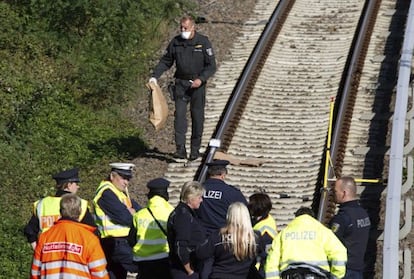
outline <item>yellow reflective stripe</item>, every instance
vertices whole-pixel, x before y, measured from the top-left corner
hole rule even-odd
[[[113,225],[107,226],[98,226],[99,230],[100,230],[104,231],[102,230],[108,231],[106,232],[117,230],[123,229],[127,228],[121,225],[111,224]]]
[[[40,267],[41,263],[41,261],[37,259],[33,259],[33,263],[32,264],[36,266]]]
[[[304,263],[308,265],[312,265],[315,266],[329,270],[329,265],[327,261],[325,260],[315,261],[307,260],[302,263]],[[289,266],[291,264],[298,264],[298,261],[292,261],[288,260],[290,261],[281,262],[280,265],[281,266]]]
[[[151,245],[162,245],[167,244],[167,240],[165,238],[163,239],[139,239],[137,243],[138,244],[144,245],[142,244]]]
[[[34,276],[40,276],[41,272],[42,271],[38,270],[31,269],[31,275]]]
[[[134,255],[133,260],[136,261],[141,261],[156,260],[166,258],[170,255],[166,252],[162,252],[164,253],[159,253],[148,256],[138,256]]]
[[[265,277],[267,279],[278,279],[280,275],[279,272],[280,271],[272,271],[270,272],[266,272]]]
[[[346,266],[346,261],[342,261],[334,260],[336,261],[332,261],[331,264],[331,265],[338,266]]]
[[[91,269],[94,268],[99,267],[99,266],[107,264],[107,262],[105,258],[101,258],[103,259],[96,260],[92,262],[88,263],[88,267]]]
[[[59,260],[61,261],[56,261],[44,263],[44,264],[41,266],[46,268],[44,269],[66,268],[70,268],[78,271],[85,272],[89,273],[89,269],[87,265],[81,264],[76,262],[64,260]]]
[[[264,226],[259,228],[259,232],[260,232],[262,236],[265,232],[269,232],[268,233],[273,239],[276,234],[276,230],[269,226]]]
[[[91,275],[95,276],[93,277],[104,278],[107,274],[106,268],[105,270],[97,272],[97,271],[95,272],[91,272]]]
[[[67,279],[71,279],[90,278],[90,276],[85,277],[83,276],[72,274],[70,273],[62,272],[60,273],[52,274],[48,274],[41,278],[54,279],[60,279],[64,278]]]

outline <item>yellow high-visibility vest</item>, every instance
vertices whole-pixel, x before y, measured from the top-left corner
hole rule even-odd
[[[39,221],[40,233],[46,231],[61,217],[60,212],[60,205],[61,197],[55,197],[49,196],[34,202],[33,207],[34,215],[38,217]],[[78,221],[82,220],[84,217],[88,208],[88,201],[81,199],[81,213]]]
[[[113,223],[109,216],[102,210],[98,204],[98,201],[101,197],[103,192],[108,189],[112,191],[116,195],[120,202],[124,204],[128,208],[132,208],[132,203],[128,194],[121,191],[114,185],[109,181],[102,181],[97,189],[96,194],[93,200],[94,211],[95,217],[95,222],[101,234],[101,238],[114,237],[123,237],[128,236],[130,230],[129,226]]]
[[[269,215],[264,219],[260,220],[259,222],[255,224],[253,228],[255,231],[259,231],[262,236],[266,233],[273,239],[274,239],[277,234],[277,226],[275,221],[271,215]]]
[[[273,241],[271,248],[268,253],[265,266],[266,279],[279,279],[282,272],[287,269],[289,265],[300,262],[318,267],[326,271],[331,273],[334,278],[340,278],[345,277],[347,256],[347,250],[341,242],[331,230],[309,215],[302,215],[297,217],[286,226],[276,237]]]
[[[133,219],[134,226],[137,231],[137,242],[133,248],[134,261],[144,261],[162,259],[168,257],[169,248],[168,246],[167,237],[160,228],[149,211],[148,208],[150,208],[154,215],[166,232],[167,230],[167,222],[170,214],[174,208],[163,198],[159,196],[153,196],[148,202],[147,208],[144,208],[134,214]]]

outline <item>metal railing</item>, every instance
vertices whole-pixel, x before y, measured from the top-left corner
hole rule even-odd
[[[383,252],[383,278],[400,278],[399,273],[399,251],[400,227],[400,206],[402,198],[403,165],[404,157],[411,158],[404,153],[404,146],[407,108],[409,93],[414,43],[414,1],[411,1],[406,27],[402,51],[400,60],[395,108],[392,127],[388,182],[386,201],[386,209]],[[404,263],[410,265],[409,268],[404,268],[404,278],[411,278],[411,250],[405,249],[403,253],[409,261]],[[406,199],[405,205],[408,201],[410,213],[412,209],[411,199]],[[411,228],[411,223],[412,213],[411,216],[405,216],[408,220]],[[412,163],[407,165],[411,167],[410,173],[412,174]],[[412,123],[414,119],[410,119]]]

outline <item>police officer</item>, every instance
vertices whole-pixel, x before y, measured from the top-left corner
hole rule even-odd
[[[203,185],[196,181],[191,181],[184,184],[181,190],[179,203],[170,215],[168,219],[167,226],[168,241],[170,250],[169,257],[171,265],[171,274],[174,279],[199,279],[199,263],[196,258],[195,251],[198,245],[199,245],[206,240],[205,230],[194,212],[199,207],[203,200],[202,196],[204,191]]]
[[[111,279],[120,279],[126,278],[128,271],[133,273],[137,272],[137,267],[133,262],[132,248],[129,243],[128,238],[130,229],[133,225],[133,214],[142,207],[129,197],[128,188],[129,181],[132,177],[132,170],[135,165],[130,163],[110,163],[112,169],[107,179],[101,182],[96,192],[93,202],[96,223],[100,231],[101,237],[101,243],[108,262],[107,268]]]
[[[260,233],[261,242],[265,247],[264,251],[259,255],[257,257],[257,261],[256,268],[263,279],[265,275],[264,272],[264,264],[267,256],[267,252],[270,248],[273,240],[277,234],[277,227],[275,219],[269,214],[272,208],[272,203],[270,197],[265,193],[261,192],[252,194],[249,198],[248,208],[251,216],[253,228],[256,231]]]
[[[203,196],[203,202],[197,212],[198,215],[206,229],[208,235],[218,230],[226,225],[226,217],[229,205],[235,202],[241,202],[247,206],[247,201],[241,191],[235,187],[228,184],[224,181],[227,174],[227,170],[226,166],[230,163],[226,160],[214,160],[208,164],[207,162],[208,169],[207,173],[208,177],[204,183],[205,192]],[[200,275],[200,279],[205,279],[209,277],[213,262],[213,258],[204,260],[203,270]]]
[[[169,249],[167,239],[167,221],[170,214],[173,210],[173,206],[168,203],[169,198],[168,189],[170,182],[163,178],[157,178],[147,182],[148,194],[148,202],[147,207],[136,212],[133,217],[134,228],[136,240],[136,244],[133,248],[134,260],[137,264],[139,268],[139,272],[138,279],[167,279],[171,278],[168,257]]]
[[[364,257],[368,241],[370,226],[371,225],[369,217],[366,211],[361,206],[357,197],[357,193],[355,180],[351,177],[345,176],[336,180],[334,188],[334,194],[336,202],[339,204],[339,212],[334,216],[330,222],[330,226],[333,231],[342,242],[347,249],[348,255],[347,270],[344,278],[363,279]]]
[[[40,233],[49,229],[60,217],[60,204],[61,196],[65,194],[72,193],[76,194],[79,189],[80,178],[78,173],[80,169],[76,168],[65,170],[55,174],[51,177],[56,181],[56,186],[57,190],[54,196],[48,196],[33,203],[33,213],[28,223],[24,229],[24,233],[28,241],[31,245],[33,249],[35,249],[37,240]],[[96,227],[93,217],[88,209],[88,201],[82,199],[81,202],[82,210],[79,218],[82,223],[87,224],[91,226]]]
[[[265,266],[266,279],[272,279],[311,278],[315,279],[326,278],[342,278],[345,274],[345,268],[347,257],[346,248],[330,229],[326,227],[314,218],[311,208],[301,207],[295,213],[295,218],[282,230],[281,230],[272,243],[271,249],[269,250]]]
[[[210,233],[225,226],[226,222],[226,216],[229,205],[235,202],[241,202],[247,206],[247,201],[241,191],[235,187],[226,183],[225,178],[227,174],[227,170],[226,166],[230,163],[226,160],[214,160],[207,164],[208,168],[208,176],[203,185],[205,189],[205,192],[203,196],[203,202],[197,212],[198,216],[202,221],[206,228],[208,233]]]
[[[185,145],[186,140],[187,122],[186,114],[187,112],[187,104],[190,103],[190,107],[192,123],[191,148],[189,159],[194,160],[198,158],[204,124],[205,91],[207,80],[216,72],[216,63],[211,43],[207,37],[197,32],[194,19],[189,16],[185,16],[180,21],[180,30],[181,34],[173,38],[169,44],[164,54],[155,68],[149,82],[156,82],[161,75],[175,63],[176,67],[174,96],[175,106],[175,122],[174,120],[176,151],[174,157],[184,159],[188,156]]]

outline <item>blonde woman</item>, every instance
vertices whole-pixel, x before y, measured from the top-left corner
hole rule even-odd
[[[223,278],[230,279],[243,279],[248,277],[250,268],[254,262],[256,256],[260,251],[258,243],[259,236],[253,231],[249,212],[246,206],[240,202],[235,202],[230,205],[227,212],[226,221],[226,225],[217,232],[210,235],[209,240],[197,248],[197,256],[201,259],[214,258],[212,270],[208,278],[215,279]]]
[[[181,190],[180,198],[180,202],[171,214],[170,214],[167,225],[167,237],[170,249],[169,256],[171,267],[171,274],[174,279],[189,278],[196,279],[200,278],[198,274],[199,270],[195,255],[195,248],[204,241],[206,237],[204,228],[193,210],[198,209],[203,199],[202,198],[204,191],[203,185],[196,181],[192,181],[184,184]]]

